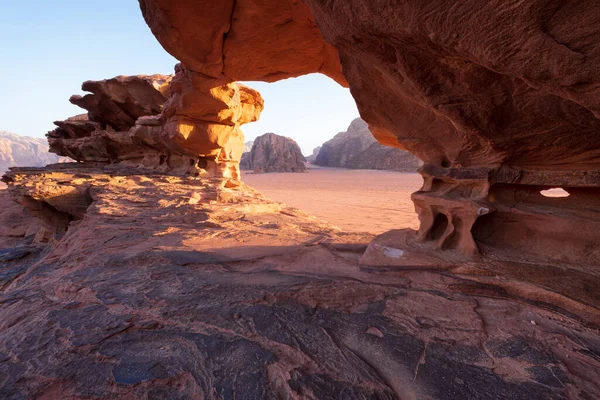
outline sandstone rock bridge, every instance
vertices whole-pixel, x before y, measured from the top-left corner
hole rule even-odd
[[[94,94],[70,100],[88,110],[92,122],[63,121],[49,139],[55,152],[81,160],[126,163],[159,169],[239,179],[239,162],[244,145],[240,125],[257,120],[264,106],[260,94],[236,81],[273,81],[313,73],[321,73],[350,88],[361,114],[380,143],[409,150],[423,160],[424,186],[412,196],[422,224],[416,239],[401,235],[395,238],[416,253],[438,254],[444,260],[476,257],[482,253],[508,258],[586,265],[591,268],[600,262],[600,191],[600,29],[598,5],[588,1],[535,0],[524,2],[505,1],[335,0],[139,0],[143,16],[161,45],[180,62],[173,77],[123,78],[83,84]],[[546,198],[539,192],[558,186],[570,193],[567,198]],[[118,135],[113,131],[128,131],[129,135]],[[79,133],[65,128],[79,126]]]
[[[180,61],[173,76],[120,77],[83,83],[87,95],[70,98],[88,112],[62,121],[47,135],[52,151],[81,162],[34,169],[14,168],[3,177],[9,190],[0,192],[0,398],[147,399],[600,399],[600,2],[583,0],[140,0],[142,14],[161,45]],[[423,188],[412,195],[421,223],[419,231],[396,230],[379,236],[343,232],[295,209],[271,201],[240,181],[239,164],[244,145],[241,125],[257,120],[265,105],[259,93],[237,82],[277,80],[319,72],[350,88],[362,116],[380,143],[408,150],[422,159]],[[569,197],[544,197],[542,190],[563,187]],[[8,202],[9,195],[27,209]]]

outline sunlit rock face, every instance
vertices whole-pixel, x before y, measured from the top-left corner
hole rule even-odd
[[[235,85],[235,81],[273,81],[318,72],[328,75],[342,85],[348,85],[342,74],[338,51],[323,39],[307,5],[300,1],[238,1],[228,0],[216,2],[141,0],[140,7],[151,30],[166,50],[182,62],[174,82],[177,86],[166,105],[162,115],[166,135],[185,148],[210,152],[210,156],[222,161],[217,163],[219,169],[214,174],[228,176],[237,174],[237,164],[243,152],[243,137],[238,129],[232,127],[257,119],[263,107],[262,99],[252,90],[242,90],[243,113],[237,115],[234,106],[222,107],[222,100],[229,97],[227,85]]]
[[[71,102],[85,108],[88,113],[54,123],[59,127],[47,135],[52,151],[79,161],[116,164],[148,168],[164,171],[200,174],[239,179],[239,164],[245,140],[239,126],[245,123],[255,121],[263,110],[263,101],[259,93],[248,87],[223,79],[218,80],[192,74],[185,67],[178,65],[174,76],[153,75],[149,76],[117,77],[109,80],[84,82],[82,89],[93,93],[83,96],[72,96]]]
[[[143,15],[155,36],[166,50],[193,71],[204,76],[217,77],[224,76],[234,81],[263,81],[272,82],[282,79],[317,72],[324,73],[342,84],[347,84],[342,74],[337,50],[323,39],[309,8],[304,2],[296,0],[230,0],[203,2],[192,0],[139,0]]]
[[[548,257],[548,250],[567,243],[590,249],[599,216],[594,215],[591,224],[587,209],[598,209],[600,137],[600,26],[596,19],[600,6],[592,1],[563,4],[548,0],[513,3],[501,1],[336,0],[284,0],[201,2],[190,0],[139,0],[145,18],[160,43],[196,74],[233,80],[275,80],[319,71],[349,86],[363,118],[381,143],[411,151],[424,161],[425,187],[413,197],[422,222],[419,238],[433,248],[474,255],[482,251],[484,242],[502,248],[511,246],[510,231],[533,232],[523,237],[525,253]],[[551,187],[562,187],[573,195],[563,202],[550,203],[537,193]],[[568,261],[600,263],[600,255],[592,251],[573,252]],[[519,216],[510,215],[511,226],[497,229],[514,209],[520,209]],[[558,229],[544,229],[549,222]],[[513,199],[510,193],[526,194]],[[556,212],[567,207],[568,213]]]

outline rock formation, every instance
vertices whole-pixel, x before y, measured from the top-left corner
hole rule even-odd
[[[177,66],[175,77],[159,75],[126,77],[121,76],[103,81],[87,81],[81,88],[92,93],[85,96],[72,96],[71,102],[86,109],[88,113],[54,123],[59,127],[48,134],[51,151],[81,161],[140,167],[157,170],[228,177],[234,179],[239,179],[239,162],[244,146],[244,138],[240,128],[242,124],[256,120],[263,109],[263,101],[259,93],[245,86],[223,80],[219,81],[195,76],[183,66]],[[195,87],[190,95],[189,85]]]
[[[254,142],[255,141],[246,141],[244,145],[244,153],[249,153],[252,149]]]
[[[307,162],[314,163],[322,147],[323,146],[319,146],[314,149],[313,148],[313,153],[309,156],[305,157],[307,161]]]
[[[300,148],[296,142],[289,138],[277,135],[273,133],[267,133],[258,137],[254,140],[252,149],[249,153],[245,153],[240,164],[241,169],[252,170],[256,172],[303,172],[306,170],[305,159],[301,152]]]
[[[372,144],[376,142],[368,128],[368,124],[359,118],[353,121],[346,132],[340,132],[334,138],[323,144],[319,153],[315,161],[316,165],[335,167],[351,168],[353,159],[357,157]]]
[[[362,116],[380,143],[408,150],[424,161],[425,186],[414,198],[422,223],[418,237],[429,249],[451,250],[471,258],[481,252],[526,251],[530,257],[547,257],[546,251],[563,246],[580,249],[594,247],[597,222],[587,222],[583,231],[581,221],[600,221],[585,211],[596,196],[600,147],[600,88],[600,52],[596,51],[600,38],[600,25],[594,22],[599,7],[592,2],[563,5],[547,0],[514,4],[476,0],[423,2],[415,0],[374,1],[268,0],[259,2],[229,1],[200,6],[195,1],[140,0],[142,14],[164,48],[198,74],[238,81],[253,80],[271,81],[314,72],[323,73],[349,86]],[[552,187],[562,187],[572,194],[566,202],[550,204],[536,193]],[[570,262],[600,263],[596,252],[574,250]],[[527,232],[529,244],[523,251],[505,231]],[[543,228],[549,218],[561,233]],[[510,213],[517,205],[520,214]],[[567,231],[568,243],[561,241]],[[560,212],[566,204],[569,213]]]
[[[63,122],[49,137],[55,150],[76,156],[85,163],[11,171],[3,177],[12,198],[27,210],[1,207],[0,274],[0,398],[287,398],[592,399],[600,397],[599,207],[600,97],[599,6],[594,2],[443,0],[271,0],[251,1],[140,0],[143,15],[163,47],[181,61],[170,84],[166,77],[133,77],[85,84],[93,94],[73,100],[89,113]],[[408,150],[423,159],[424,188],[412,196],[421,221],[420,231],[391,231],[373,240],[363,235],[346,235],[302,213],[266,199],[235,179],[244,141],[239,126],[258,118],[264,104],[257,93],[233,82],[251,80],[272,81],[319,71],[350,87],[363,117],[381,143]],[[569,198],[545,198],[539,191],[556,186],[565,188]],[[14,225],[21,211],[26,226]]]
[[[390,170],[412,172],[416,172],[423,163],[409,152],[400,149],[382,145],[376,141],[362,152],[359,157],[354,158],[352,162],[352,168],[359,169]]]
[[[0,131],[0,173],[4,173],[10,167],[22,167],[24,166],[39,167],[67,160],[53,154],[48,151],[48,142],[44,139],[22,136],[3,131]]]
[[[597,398],[600,391],[599,337],[600,311],[597,290],[599,277],[562,268],[509,266],[500,270],[495,262],[437,267],[374,268],[359,261],[371,237],[359,234],[347,235],[302,213],[267,199],[243,184],[232,188],[224,187],[224,179],[142,173],[137,169],[107,170],[85,164],[61,164],[49,169],[16,169],[5,175],[11,196],[27,207],[20,211],[0,203],[0,221],[5,229],[0,229],[0,398],[14,398],[235,398],[396,399],[400,398],[525,399]],[[398,256],[397,242],[372,246],[366,251]],[[31,224],[32,215],[42,223]],[[1,236],[13,234],[6,243]]]
[[[382,169],[404,171],[416,171],[420,164],[418,159],[406,151],[379,144],[373,136],[366,122],[359,118],[353,121],[346,132],[341,132],[329,141],[323,144],[314,162],[316,165],[334,167],[361,169]]]

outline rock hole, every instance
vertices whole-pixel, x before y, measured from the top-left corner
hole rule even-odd
[[[167,155],[160,155],[159,161],[159,165],[161,165],[165,164],[165,163],[167,159]]]
[[[441,164],[443,168],[450,168],[451,166],[451,164],[449,160],[448,159],[444,159]]]
[[[445,214],[441,213],[436,215],[432,227],[429,232],[428,237],[429,240],[437,240],[441,238],[445,232],[448,226],[448,219]]]
[[[490,213],[482,216],[477,219],[471,229],[471,232],[476,242],[480,241],[484,241],[492,236],[494,233],[503,222],[503,221],[498,219],[494,213]]]
[[[552,189],[544,190],[540,191],[540,194],[545,197],[561,198],[568,197],[569,197],[570,194],[565,190],[561,188],[550,188]]]
[[[208,165],[208,163],[206,159],[204,158],[200,158],[197,163],[198,168],[203,169],[207,169]]]

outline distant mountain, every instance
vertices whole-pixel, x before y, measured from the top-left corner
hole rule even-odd
[[[39,167],[54,163],[63,162],[68,159],[48,152],[48,143],[46,138],[36,138],[19,135],[4,131],[0,131],[0,176],[11,167],[18,166]]]
[[[245,143],[244,149],[244,153],[249,153],[252,149],[254,142],[255,141],[249,141]]]
[[[251,151],[243,154],[240,164],[241,170],[253,170],[256,172],[302,172],[306,171],[305,160],[297,143],[292,139],[272,133],[267,133],[256,138]]]
[[[346,132],[339,133],[331,140],[323,144],[315,160],[315,164],[321,166],[337,167],[358,169],[396,170],[401,171],[416,171],[422,163],[412,154],[403,150],[386,146],[379,144],[370,131],[366,122],[359,118],[353,121]]]
[[[313,150],[313,153],[309,156],[306,157],[307,162],[314,163],[322,147],[321,145]]]

